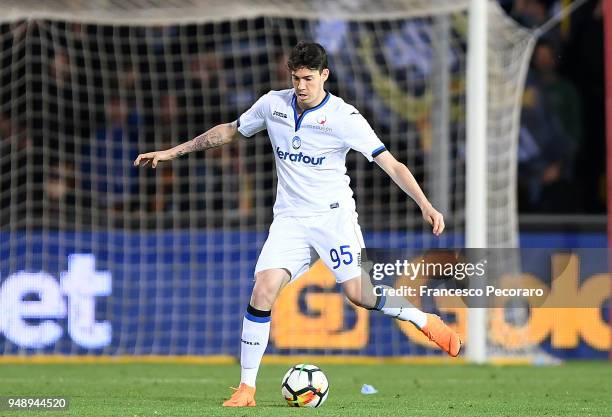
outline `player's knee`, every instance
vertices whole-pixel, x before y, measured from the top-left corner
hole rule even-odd
[[[272,307],[278,295],[286,280],[286,278],[278,274],[268,273],[266,270],[257,274],[254,288],[253,289],[251,299],[251,305],[255,308],[263,310],[270,310]]]
[[[253,289],[251,300],[251,305],[257,309],[266,310],[270,310],[276,298],[276,293],[271,287],[271,286],[265,283],[260,283],[258,286],[257,283]]]

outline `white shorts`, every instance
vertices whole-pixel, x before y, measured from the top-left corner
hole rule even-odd
[[[334,274],[338,284],[361,275],[361,249],[365,247],[360,227],[357,221],[357,213],[353,210],[338,208],[322,215],[306,217],[276,217],[271,224],[268,237],[262,249],[254,273],[269,269],[287,269],[291,275],[292,281],[307,271],[319,257]]]

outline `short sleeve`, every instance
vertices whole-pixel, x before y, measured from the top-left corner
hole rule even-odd
[[[250,137],[261,131],[266,129],[266,117],[268,105],[268,94],[261,97],[246,111],[238,118],[238,130],[244,137]]]
[[[365,118],[353,107],[349,107],[346,118],[345,141],[346,145],[350,148],[360,152],[371,162],[377,156],[387,150],[384,145],[373,130]]]

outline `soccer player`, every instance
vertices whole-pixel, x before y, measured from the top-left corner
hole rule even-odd
[[[223,406],[255,406],[256,375],[269,340],[271,309],[282,288],[308,270],[313,261],[311,248],[326,263],[350,301],[361,307],[378,311],[399,320],[411,322],[450,356],[458,356],[462,341],[438,316],[420,311],[405,300],[401,306],[385,306],[386,298],[362,289],[360,254],[364,244],[345,167],[345,157],[350,148],[359,151],[370,161],[375,161],[420,207],[424,220],[432,226],[434,236],[440,235],[444,229],[443,216],[431,205],[408,168],[389,152],[357,109],[323,89],[329,74],[326,51],[317,43],[299,42],[292,51],[288,63],[294,89],[268,92],[234,122],[216,126],[190,141],[167,150],[140,154],[134,162],[136,166],[151,162],[154,169],[159,162],[171,160],[187,153],[225,145],[241,135],[248,138],[266,129],[274,150],[278,180],[273,222],[255,268],[255,284],[243,321],[241,344],[241,384]]]

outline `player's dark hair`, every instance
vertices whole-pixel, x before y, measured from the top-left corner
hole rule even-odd
[[[293,49],[289,57],[287,65],[290,71],[295,71],[301,68],[306,68],[312,70],[317,70],[320,74],[323,69],[327,69],[328,65],[327,54],[324,48],[319,43],[300,41]]]

